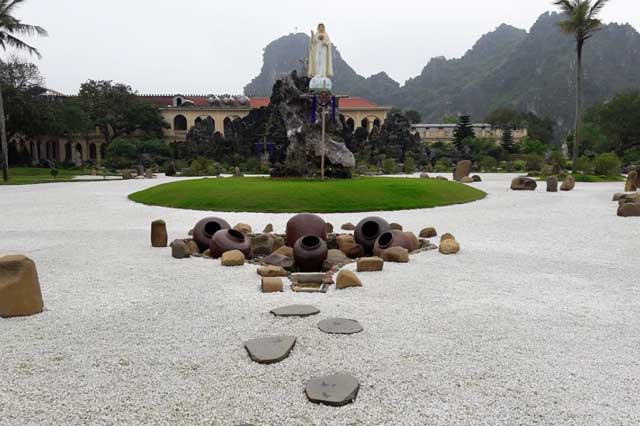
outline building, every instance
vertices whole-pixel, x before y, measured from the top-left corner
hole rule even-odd
[[[268,97],[261,97],[201,95],[139,95],[144,99],[157,106],[163,117],[170,127],[163,131],[166,143],[184,142],[189,129],[202,120],[210,118],[214,121],[216,131],[224,135],[226,125],[235,119],[247,116],[252,109],[268,106],[270,101]],[[43,160],[72,163],[79,165],[88,161],[100,164],[105,155],[106,143],[101,133],[96,130],[95,134],[68,139],[43,137],[36,141],[30,140],[18,135],[10,141],[19,150],[27,150],[35,164]],[[353,129],[357,127],[365,127],[369,130],[384,123],[390,108],[380,106],[364,98],[354,97],[341,99],[339,105],[341,119]]]
[[[451,142],[454,138],[454,131],[457,124],[413,124],[412,128],[420,137],[423,142]],[[484,123],[471,124],[477,138],[481,138],[492,139],[498,141],[502,138],[503,129]],[[519,142],[523,139],[528,136],[527,129],[514,129],[512,132],[514,142]]]
[[[268,106],[270,101],[268,97],[253,97],[225,95],[221,96],[211,95],[141,95],[142,98],[147,100],[159,108],[164,119],[170,126],[165,132],[165,139],[169,142],[180,142],[185,140],[189,129],[199,122],[209,118],[213,120],[216,131],[224,135],[226,126],[235,119],[247,116],[252,109]],[[365,127],[370,130],[375,126],[379,126],[385,121],[389,108],[378,105],[364,98],[354,97],[341,99],[339,103],[339,110],[344,119],[345,123],[353,129],[357,127]]]

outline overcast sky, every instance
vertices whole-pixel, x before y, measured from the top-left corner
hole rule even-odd
[[[320,21],[325,22],[330,36],[349,64],[365,77],[383,70],[400,83],[418,74],[432,56],[460,57],[482,35],[505,23],[528,30],[540,14],[554,9],[551,0],[327,0],[321,1],[295,0],[28,0],[15,13],[23,22],[43,26],[50,34],[49,38],[27,40],[40,49],[43,59],[38,62],[50,88],[67,93],[76,93],[81,82],[91,79],[109,79],[127,83],[141,93],[241,93],[244,86],[261,70],[263,47],[278,37],[297,31],[309,32]],[[640,0],[612,0],[601,16],[605,22],[629,23],[640,29]]]

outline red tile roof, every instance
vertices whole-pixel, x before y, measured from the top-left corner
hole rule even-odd
[[[380,108],[377,104],[364,98],[358,97],[352,97],[348,98],[344,98],[339,101],[341,109],[359,109]],[[158,107],[168,107],[172,105],[174,97],[179,95],[139,95]],[[202,95],[183,95],[183,98],[193,102],[195,106],[209,106],[208,100],[208,96]],[[266,97],[252,97],[250,100],[251,108],[257,108],[269,106],[270,98]]]

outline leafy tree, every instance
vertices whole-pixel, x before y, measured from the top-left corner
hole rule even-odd
[[[422,119],[421,114],[416,110],[405,110],[404,113],[405,116],[410,123],[413,124],[421,123]]]
[[[454,138],[453,142],[456,147],[461,153],[463,149],[463,141],[468,138],[475,138],[475,133],[472,125],[470,116],[466,115],[459,116],[458,122],[454,131]]]
[[[586,41],[593,36],[595,32],[601,27],[602,23],[597,17],[609,0],[562,0],[557,0],[553,3],[561,8],[567,19],[558,23],[559,26],[562,31],[575,37],[577,59],[576,74],[576,105],[575,126],[573,156],[573,168],[577,167],[578,151],[581,139],[582,101],[582,91],[583,77],[582,66],[583,48]]]
[[[444,124],[455,124],[457,123],[459,119],[457,116],[453,115],[446,115],[448,116],[444,116],[441,121]]]
[[[547,147],[545,144],[538,140],[530,138],[525,138],[520,142],[521,148],[521,152],[528,154],[532,154],[543,155],[547,152]]]
[[[498,165],[498,163],[496,159],[490,156],[485,156],[481,158],[480,163],[480,167],[482,171],[487,172],[495,171]]]
[[[503,128],[501,140],[501,145],[504,150],[509,153],[514,153],[515,151],[514,141],[513,138],[512,131],[510,126],[507,126]]]
[[[86,111],[94,126],[98,128],[108,143],[121,136],[137,134],[143,137],[162,137],[162,129],[170,127],[163,119],[158,108],[138,97],[128,85],[108,81],[98,81],[90,80],[81,85],[79,96],[80,105]]]
[[[533,139],[537,139],[547,145],[553,143],[554,129],[554,121],[547,117],[542,118],[531,112],[524,113],[508,108],[503,107],[492,111],[487,117],[485,121],[495,127],[503,128],[509,125],[512,129],[517,128],[526,128],[528,132],[528,136]]]
[[[413,174],[416,170],[416,164],[413,158],[408,156],[405,158],[404,165],[404,172],[408,174]]]
[[[12,15],[15,10],[25,0],[0,0],[0,48],[6,51],[7,47],[14,49],[25,51],[40,58],[40,54],[36,48],[24,42],[18,37],[36,35],[43,36],[47,36],[47,32],[42,27],[25,24]],[[0,150],[3,154],[0,157],[2,164],[4,181],[8,181],[8,145],[7,143],[4,104],[2,95],[2,91],[0,88]]]

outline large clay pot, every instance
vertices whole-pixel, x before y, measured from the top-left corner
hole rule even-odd
[[[302,272],[321,272],[325,260],[326,260],[328,253],[328,249],[326,244],[322,239],[315,235],[306,235],[295,242],[293,249],[295,262],[298,268]]]
[[[368,217],[359,222],[354,232],[354,237],[357,243],[363,246],[366,255],[371,255],[375,244],[380,235],[390,230],[390,226],[387,221],[379,217]]]
[[[197,244],[201,252],[203,252],[211,247],[211,239],[216,232],[222,229],[227,229],[231,228],[228,222],[220,218],[214,217],[207,217],[207,218],[200,220],[193,229],[193,238]]]
[[[414,251],[418,248],[415,237],[408,232],[404,232],[396,230],[391,230],[380,235],[374,246],[373,252],[376,256],[380,256],[383,251],[389,248],[398,246],[406,249],[410,252]]]
[[[297,214],[288,221],[286,227],[286,245],[292,248],[298,240],[304,236],[310,235],[314,235],[325,241],[326,239],[326,223],[322,218],[313,214],[304,213],[300,214]]]
[[[223,253],[234,250],[238,250],[242,252],[247,259],[250,253],[250,241],[239,231],[232,229],[221,229],[215,233],[211,239],[210,248],[210,256],[213,258],[217,258],[221,257]]]

